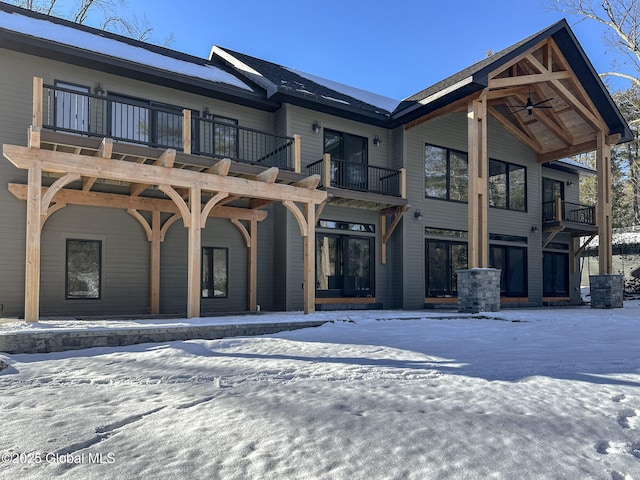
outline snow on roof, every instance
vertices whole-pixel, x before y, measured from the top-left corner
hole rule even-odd
[[[341,93],[389,112],[393,112],[401,102],[384,96],[346,85],[297,70],[286,67],[283,67],[298,75],[325,87]]]
[[[15,13],[0,11],[0,28],[66,45],[75,48],[93,52],[170,72],[217,83],[221,83],[247,90],[252,90],[249,86],[234,76],[212,65],[202,65],[153,52],[144,48],[135,46],[110,38],[103,37],[89,32],[73,28],[46,20],[33,18]]]

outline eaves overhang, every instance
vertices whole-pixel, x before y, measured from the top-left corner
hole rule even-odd
[[[96,71],[123,76],[136,80],[147,82],[217,99],[229,101],[251,107],[274,112],[280,106],[266,98],[263,91],[237,77],[234,72],[228,70],[223,73],[237,79],[238,83],[244,82],[245,88],[179,73],[86,49],[81,46],[71,45],[5,28],[0,28],[0,48],[92,69]],[[1,11],[48,22],[89,34],[123,43],[130,47],[142,48],[151,53],[198,67],[211,67],[221,69],[218,65],[213,66],[209,61],[161,47],[148,44],[80,25],[63,20],[3,4]]]

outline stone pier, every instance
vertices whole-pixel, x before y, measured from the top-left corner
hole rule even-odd
[[[501,270],[490,268],[473,268],[475,269],[457,270],[458,306],[458,312],[465,313],[494,312],[500,310],[500,290]]]
[[[590,284],[591,308],[603,309],[612,308],[623,308],[623,304],[624,284],[622,275],[596,275],[590,276]]]

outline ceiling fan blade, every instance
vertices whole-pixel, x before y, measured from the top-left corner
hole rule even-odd
[[[550,101],[554,99],[553,98],[550,98],[543,100],[532,105],[535,107],[542,108],[553,108],[550,106],[541,106],[541,105]]]

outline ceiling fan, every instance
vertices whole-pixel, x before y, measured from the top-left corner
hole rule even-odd
[[[514,114],[524,110],[528,111],[528,115],[532,115],[535,108],[554,108],[550,105],[543,105],[546,103],[554,99],[553,98],[549,98],[536,103],[533,102],[531,96],[531,90],[529,87],[529,95],[527,101],[525,105],[510,105],[518,109],[510,113]]]

